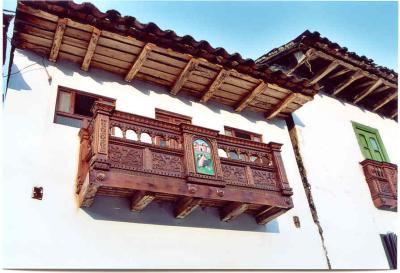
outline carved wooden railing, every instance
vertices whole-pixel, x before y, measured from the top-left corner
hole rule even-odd
[[[393,209],[397,210],[397,165],[389,163],[366,159],[360,163],[363,168],[364,174],[370,190],[371,196],[376,207],[382,209]]]
[[[189,124],[175,124],[115,110],[113,106],[97,101],[92,108],[93,119],[80,130],[81,145],[80,150],[80,161],[78,169],[77,190],[80,206],[90,206],[96,195],[123,196],[131,199],[131,210],[142,211],[152,200],[175,202],[174,215],[178,218],[183,218],[199,206],[220,207],[221,219],[225,221],[231,220],[244,212],[253,215],[259,224],[264,224],[293,207],[291,197],[292,191],[288,183],[280,153],[281,144],[275,143],[266,144],[218,134],[218,131]]]

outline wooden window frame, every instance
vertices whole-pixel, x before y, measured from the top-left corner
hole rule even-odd
[[[364,131],[373,135],[374,135],[377,141],[379,146],[382,153],[383,161],[384,162],[390,163],[390,160],[382,140],[378,130],[374,128],[365,125],[352,121],[352,125],[359,145],[360,151],[365,159],[367,159],[364,154],[362,150],[362,144],[359,135],[358,130]],[[375,159],[370,159],[373,160]]]
[[[227,135],[226,132],[229,131],[231,132],[231,136],[233,137],[242,138],[240,139],[245,139],[247,138],[243,138],[236,136],[236,134],[237,132],[245,134],[250,135],[251,141],[259,142],[261,143],[263,142],[263,138],[262,134],[260,134],[244,130],[228,126],[224,126],[225,135]],[[253,139],[258,138],[261,140],[259,141],[257,141]]]
[[[109,102],[113,104],[115,107],[116,100],[112,98],[87,92],[70,88],[63,86],[58,86],[57,91],[56,101],[54,113],[53,122],[59,124],[65,124],[57,122],[57,116],[61,116],[82,121],[85,118],[92,118],[89,116],[87,116],[74,113],[76,94],[82,95],[88,97],[94,98],[97,100]],[[64,112],[57,109],[59,109],[60,99],[60,94],[61,92],[70,93],[71,95],[71,103],[69,108],[70,112]]]
[[[176,113],[161,109],[157,108],[155,108],[155,119],[160,120],[171,123],[177,124],[184,123],[188,124],[192,124],[192,117]]]

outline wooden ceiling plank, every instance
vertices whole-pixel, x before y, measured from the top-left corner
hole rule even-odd
[[[138,191],[132,196],[131,203],[131,210],[134,211],[139,212],[141,211],[155,199],[155,197],[154,193],[142,191]]]
[[[202,102],[204,103],[208,101],[223,83],[229,76],[231,72],[224,69],[221,69],[219,73],[211,85],[206,92],[205,92],[200,100],[200,102]]]
[[[177,203],[174,209],[174,216],[179,219],[183,219],[197,208],[198,208],[201,202],[201,198],[183,197]]]
[[[18,4],[17,6],[17,10],[22,12],[30,14],[50,21],[57,22],[58,20],[58,16],[48,13],[38,9],[35,9],[31,7],[22,4]]]
[[[321,80],[336,68],[339,64],[336,60],[332,62],[325,68],[319,73],[312,78],[309,84],[312,85],[316,84],[317,82]]]
[[[267,84],[263,81],[261,81],[261,83],[254,89],[247,94],[239,103],[235,109],[236,112],[241,112],[243,109],[247,107],[247,105],[251,103],[254,99],[256,97],[260,94],[267,88]]]
[[[249,205],[245,203],[232,203],[227,206],[221,209],[220,215],[222,221],[227,222],[233,220],[243,213],[248,209]]]
[[[361,70],[358,70],[346,80],[338,85],[335,89],[332,94],[336,96],[337,95],[343,91],[343,90],[355,81],[363,77],[364,75]]]
[[[307,50],[305,54],[303,54],[303,55],[295,66],[291,69],[289,71],[287,74],[290,75],[296,71],[294,70],[296,70],[308,60],[311,59],[315,52],[315,49],[311,48]]]
[[[81,68],[82,70],[87,71],[88,71],[90,64],[91,61],[94,54],[95,49],[100,35],[101,35],[101,31],[98,29],[94,27],[93,26],[91,38],[88,45],[87,50],[82,63]]]
[[[56,62],[58,55],[59,51],[62,41],[64,33],[68,20],[67,18],[63,18],[58,20],[56,31],[55,30],[53,41],[51,50],[49,56],[49,61],[54,62]]]
[[[132,65],[131,69],[128,72],[125,77],[125,81],[130,82],[131,82],[139,71],[143,64],[146,60],[148,58],[149,54],[151,51],[155,46],[154,44],[148,43],[143,47],[143,48],[141,52]]]
[[[342,69],[339,71],[331,75],[330,74],[328,78],[331,79],[332,79],[347,73],[351,71],[351,70],[347,68],[343,68],[345,69]]]
[[[187,80],[199,64],[199,62],[197,59],[193,58],[189,60],[184,69],[182,71],[172,87],[170,93],[173,95],[175,95],[180,91]]]
[[[365,89],[361,92],[356,95],[353,100],[353,103],[356,103],[360,101],[366,97],[379,87],[382,83],[382,80],[380,79],[374,83],[370,86]]]
[[[397,89],[396,91],[389,95],[385,97],[376,104],[374,106],[373,111],[377,111],[378,110],[397,97]]]

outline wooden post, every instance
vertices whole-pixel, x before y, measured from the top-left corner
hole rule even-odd
[[[88,71],[92,57],[93,57],[96,46],[100,35],[101,35],[101,31],[98,29],[94,27],[93,27],[91,39],[90,39],[86,53],[84,59],[82,63],[81,69],[85,71]]]
[[[292,189],[289,184],[284,167],[283,162],[281,155],[281,148],[282,144],[275,143],[270,141],[269,145],[271,149],[275,168],[276,168],[280,187],[283,195],[291,196],[293,193]]]
[[[101,101],[96,101],[93,106],[91,110],[93,114],[93,131],[92,150],[93,156],[91,161],[91,165],[95,168],[107,170],[109,169],[108,162],[108,148],[109,130],[110,132],[109,123],[109,118],[115,106],[105,103]]]
[[[49,56],[49,61],[54,62],[56,62],[64,33],[68,20],[67,18],[63,18],[58,20],[57,27],[54,36],[51,50]]]

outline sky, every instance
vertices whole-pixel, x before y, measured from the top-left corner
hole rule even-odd
[[[123,15],[135,16],[141,23],[154,22],[162,29],[170,29],[182,36],[188,34],[198,40],[206,40],[214,47],[223,47],[230,53],[238,52],[245,58],[255,59],[273,49],[290,41],[307,29],[311,31],[318,31],[323,36],[360,55],[364,55],[374,60],[376,64],[388,67],[397,71],[398,15],[398,2],[390,2],[316,2],[290,1],[270,2],[237,2],[222,1],[218,2],[205,1],[187,2],[117,1],[91,0],[103,12],[109,9],[115,9]],[[4,8],[15,10],[16,0],[4,0]],[[79,4],[86,1],[74,0]]]

